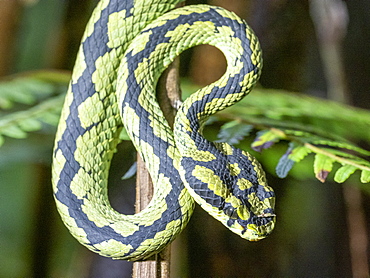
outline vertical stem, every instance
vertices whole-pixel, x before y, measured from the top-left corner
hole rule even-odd
[[[8,1],[0,1],[0,56],[0,76],[6,75],[10,72],[13,58],[14,51],[13,47],[16,36],[14,35],[17,31],[18,27],[19,16],[22,10],[22,2],[18,0]]]
[[[346,34],[348,19],[348,13],[345,4],[342,0],[311,0],[311,13],[316,30],[319,44],[319,49],[321,56],[325,76],[327,84],[328,97],[329,99],[348,104],[349,100],[347,85],[342,58],[342,41]]]
[[[343,103],[348,103],[349,99],[346,79],[345,78],[344,66],[341,57],[341,44],[345,34],[348,20],[348,12],[345,3],[341,0],[311,0],[312,16],[317,32],[321,55],[323,62],[324,70],[328,85],[328,98]],[[361,190],[357,187],[346,184],[343,188],[343,195],[346,205],[346,209],[352,270],[353,277],[369,277],[368,250],[369,243],[367,237],[366,219],[362,201]]]
[[[179,73],[178,69],[179,65],[179,59],[177,58],[163,74],[159,81],[157,89],[157,99],[167,121],[172,127],[176,111],[175,107],[177,102],[181,100],[181,95],[179,83]],[[170,249],[169,246],[164,250],[146,261],[135,262],[133,266],[133,278],[145,277],[166,278],[170,278]],[[136,213],[140,211],[147,206],[152,198],[154,190],[153,189],[153,185],[149,174],[140,156],[138,154],[137,163],[137,178],[136,182],[137,186],[136,191]]]
[[[352,273],[353,277],[369,277],[369,269],[367,252],[368,246],[367,232],[366,223],[366,219],[365,214],[362,203],[363,203],[362,198],[361,191],[356,187],[349,184],[343,187],[343,193],[346,204],[347,210],[347,217],[349,240],[351,259],[352,269]]]

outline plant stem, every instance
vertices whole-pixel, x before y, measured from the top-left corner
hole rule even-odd
[[[17,31],[19,22],[19,16],[22,10],[22,2],[17,0],[11,1],[0,1],[0,15],[1,19],[0,24],[0,66],[0,76],[8,74],[11,69],[12,62],[14,55],[14,47],[13,47],[15,40]]]
[[[321,55],[325,74],[327,82],[328,98],[343,103],[349,103],[349,97],[343,62],[341,58],[341,53],[342,41],[347,30],[348,16],[348,11],[345,2],[338,0],[311,0],[311,8],[313,21],[316,27]],[[346,213],[347,219],[352,270],[353,277],[369,277],[368,248],[369,245],[367,235],[366,219],[360,189],[349,184],[343,185],[343,195],[347,209]],[[369,166],[355,165],[346,161],[347,164],[353,165],[363,170],[369,170]]]
[[[305,143],[304,145],[315,153],[319,153],[331,158],[332,158],[336,161],[343,164],[346,164],[354,166],[359,169],[366,171],[370,171],[370,168],[364,165],[357,163],[354,162],[345,158],[340,157],[336,155],[326,151],[323,149],[315,146],[309,143]]]
[[[178,69],[179,63],[179,59],[177,58],[164,73],[159,81],[157,97],[158,101],[166,119],[172,127],[176,111],[174,107],[177,102],[180,101],[181,97],[179,82],[179,74]],[[133,266],[133,278],[145,277],[168,278],[170,277],[170,249],[169,245],[165,250],[145,261],[135,262]],[[137,165],[137,178],[136,182],[137,186],[136,191],[136,213],[140,211],[148,205],[153,195],[153,185],[149,174],[140,156],[138,154]]]

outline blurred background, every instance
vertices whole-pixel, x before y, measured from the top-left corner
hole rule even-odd
[[[277,196],[277,225],[272,235],[258,243],[245,241],[230,232],[197,207],[187,228],[172,245],[171,277],[369,277],[368,221],[370,214],[368,183],[361,186],[357,175],[342,185],[332,182],[330,178],[323,184],[315,179],[312,168],[313,160],[309,157],[295,167],[286,179],[277,178],[274,168],[287,147],[283,144],[257,155],[268,173],[268,179]],[[259,38],[263,49],[264,67],[260,83],[263,88],[280,89],[326,98],[366,109],[370,109],[370,0],[342,0],[208,0],[209,4],[222,6],[235,12],[249,23]],[[70,235],[57,214],[52,195],[50,169],[55,127],[52,123],[28,135],[26,140],[7,138],[0,150],[0,277],[131,277],[131,262],[115,261],[97,256],[83,247]],[[53,87],[28,83],[32,90],[54,90],[54,95],[66,91],[66,78],[72,69],[83,31],[97,0],[0,0],[0,76],[6,81],[10,75],[43,69],[57,70]],[[220,77],[225,69],[225,60],[220,51],[203,45],[181,55],[181,76],[196,87],[206,85]],[[112,205],[118,210],[128,214],[134,211],[134,177],[123,182],[121,178],[135,161],[135,151],[130,142],[122,142],[112,164],[109,192]],[[187,4],[208,3],[200,0],[187,0]],[[250,140],[243,142],[243,148],[250,150]],[[369,141],[357,142],[369,150]],[[27,104],[19,104],[13,110],[20,110]]]

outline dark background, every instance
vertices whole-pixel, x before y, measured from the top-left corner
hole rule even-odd
[[[369,196],[356,190],[348,192],[346,188],[357,184],[358,177],[342,186],[329,181],[324,184],[317,181],[312,174],[278,179],[271,171],[269,181],[276,191],[278,223],[274,232],[269,238],[257,243],[247,242],[231,233],[197,207],[190,223],[181,236],[172,244],[172,277],[350,277],[358,273],[365,277],[368,272],[368,233],[361,242],[366,251],[360,260],[353,255],[350,242],[356,236],[348,229],[348,196],[360,196],[359,205],[355,210],[355,216],[360,217],[359,224],[369,228]],[[102,258],[90,252],[78,244],[69,234],[60,220],[55,208],[50,183],[50,162],[54,130],[32,134],[27,140],[8,140],[0,150],[0,277],[131,277],[131,263]],[[260,83],[265,88],[282,89],[335,99],[332,95],[328,94],[331,85],[325,65],[325,47],[337,44],[343,68],[346,97],[337,99],[366,109],[370,109],[370,57],[369,53],[370,37],[370,2],[366,0],[345,1],[348,9],[348,25],[332,34],[322,29],[315,29],[314,13],[311,9],[314,1],[294,0],[238,0],[218,1],[209,1],[233,10],[250,24],[260,39],[264,54],[264,68]],[[0,76],[38,69],[72,69],[81,37],[90,14],[97,1],[77,0],[0,1]],[[181,75],[200,85],[208,84],[221,75],[225,67],[222,55],[217,49],[198,47],[181,56]],[[135,160],[134,148],[126,142],[120,145],[120,150],[114,159],[109,191],[113,205],[116,209],[129,213],[133,211],[134,193],[134,179],[122,182],[121,177]],[[207,1],[189,0],[187,4],[205,3]],[[270,164],[276,164],[277,158],[272,156]],[[304,165],[312,165],[312,159]]]

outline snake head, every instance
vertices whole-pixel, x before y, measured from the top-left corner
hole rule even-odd
[[[244,238],[251,241],[255,241],[263,238],[270,234],[274,228],[275,224],[275,215],[274,211],[275,201],[275,195],[273,189],[267,185],[265,174],[257,160],[247,153],[228,144],[224,143],[218,143],[213,145],[218,149],[206,148],[209,151],[202,151],[199,156],[191,157],[182,157],[181,163],[182,167],[181,173],[188,186],[189,193],[192,195],[196,202],[210,214],[235,233]]]
[[[274,210],[275,206],[275,195],[273,189],[268,186],[263,169],[257,160],[249,154],[231,146],[232,151],[227,152],[233,156],[226,157],[228,161],[227,165],[230,175],[227,183],[228,193],[221,205],[220,209],[224,215],[224,225],[234,232],[240,235],[241,237],[251,241],[256,241],[264,238],[271,233],[274,228],[276,218]]]
[[[222,211],[227,217],[224,224],[235,233],[239,234],[241,237],[250,241],[257,241],[266,237],[271,233],[274,228],[276,217],[274,213],[274,196],[270,193],[268,198],[260,199],[254,195],[250,196],[251,201],[255,204],[253,206],[244,198],[233,196],[229,196],[225,201]]]

